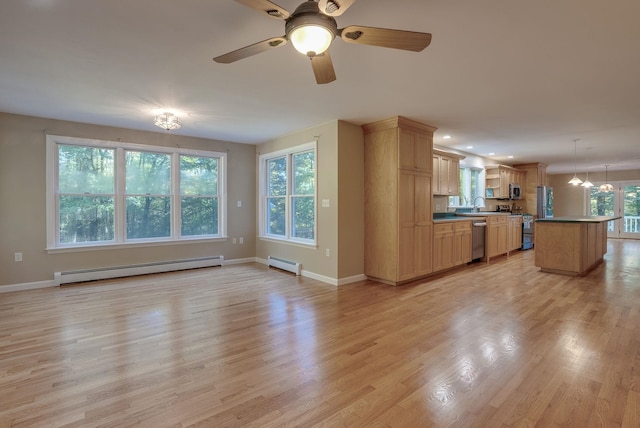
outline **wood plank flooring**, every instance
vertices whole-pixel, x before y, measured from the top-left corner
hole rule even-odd
[[[472,264],[454,273],[397,287],[367,281],[338,288],[253,264],[220,267],[46,289],[0,294],[0,427],[279,427],[283,426],[318,427],[638,427],[640,423],[640,241],[609,241],[605,262],[581,279],[543,273],[533,266],[533,250],[485,264]]]

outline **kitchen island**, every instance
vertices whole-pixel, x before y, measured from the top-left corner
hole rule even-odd
[[[567,216],[561,217],[539,219],[535,221],[534,247],[535,251],[535,266],[540,267],[542,272],[546,272],[576,276],[583,275],[603,261],[603,257],[607,250],[607,223],[621,217],[597,216]]]

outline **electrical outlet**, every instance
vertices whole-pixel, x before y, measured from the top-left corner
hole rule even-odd
[[[14,255],[14,261],[17,262],[21,262],[23,259],[23,254],[20,252],[16,252]]]
[[[244,244],[244,239],[245,238],[241,237],[239,239],[239,244]]]
[[[232,244],[237,244],[237,238],[233,237],[235,238],[232,238]]]
[[[330,257],[330,249],[328,248],[326,248],[325,255],[326,253],[326,257]]]
[[[242,201],[240,200],[237,201],[237,206],[238,208],[242,207]]]

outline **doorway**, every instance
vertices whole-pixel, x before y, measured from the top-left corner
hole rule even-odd
[[[597,184],[590,189],[590,197],[588,201],[587,211],[589,215],[612,216],[621,216],[621,219],[609,222],[608,227],[608,238],[623,238],[640,239],[640,181],[632,181],[630,182],[611,182],[614,188],[612,192],[600,192]]]

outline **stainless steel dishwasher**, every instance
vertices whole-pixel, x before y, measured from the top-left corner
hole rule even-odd
[[[485,257],[485,245],[486,227],[487,225],[486,220],[482,219],[472,220],[472,260],[476,260]]]

